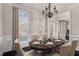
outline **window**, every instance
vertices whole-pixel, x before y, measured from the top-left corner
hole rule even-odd
[[[20,40],[25,41],[26,40],[29,33],[29,17],[27,11],[20,9],[18,10],[19,22],[19,36]]]

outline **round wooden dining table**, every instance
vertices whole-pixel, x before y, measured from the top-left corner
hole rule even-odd
[[[41,42],[43,41],[38,40],[34,40],[29,43],[30,47],[31,48],[37,51],[42,51],[41,55],[45,55],[46,53],[51,52],[51,51],[56,49],[58,47],[64,44],[64,41],[61,40],[61,43],[57,44],[57,43],[54,42],[56,41],[48,41],[45,43]],[[32,44],[35,42],[39,42],[39,44]],[[48,42],[52,43],[54,44],[45,44]]]

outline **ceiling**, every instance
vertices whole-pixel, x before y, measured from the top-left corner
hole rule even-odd
[[[79,4],[77,3],[52,3],[52,9],[54,4],[55,5],[56,5],[58,11],[61,12],[67,10],[73,6]],[[45,9],[46,5],[49,5],[46,3],[23,3],[23,5],[27,5],[28,6],[36,9],[41,11]]]

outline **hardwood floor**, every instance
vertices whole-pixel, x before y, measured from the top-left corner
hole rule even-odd
[[[75,51],[75,56],[79,56],[79,51]]]
[[[3,56],[16,56],[17,53],[16,50],[12,50],[14,51],[10,51],[3,53]],[[26,47],[22,49],[25,51],[26,51],[26,52],[31,50],[31,48],[30,47]],[[79,51],[75,51],[75,56],[79,56]]]
[[[3,55],[4,56],[16,56],[17,53],[16,50],[11,50],[13,51],[4,52]],[[22,49],[25,51],[26,51],[26,52],[31,50],[31,48],[30,47],[26,47]]]

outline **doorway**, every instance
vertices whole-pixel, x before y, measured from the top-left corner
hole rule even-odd
[[[66,33],[68,29],[69,31],[69,21],[64,20],[60,20],[59,22],[58,20],[58,38],[59,38],[65,39],[66,37]]]

